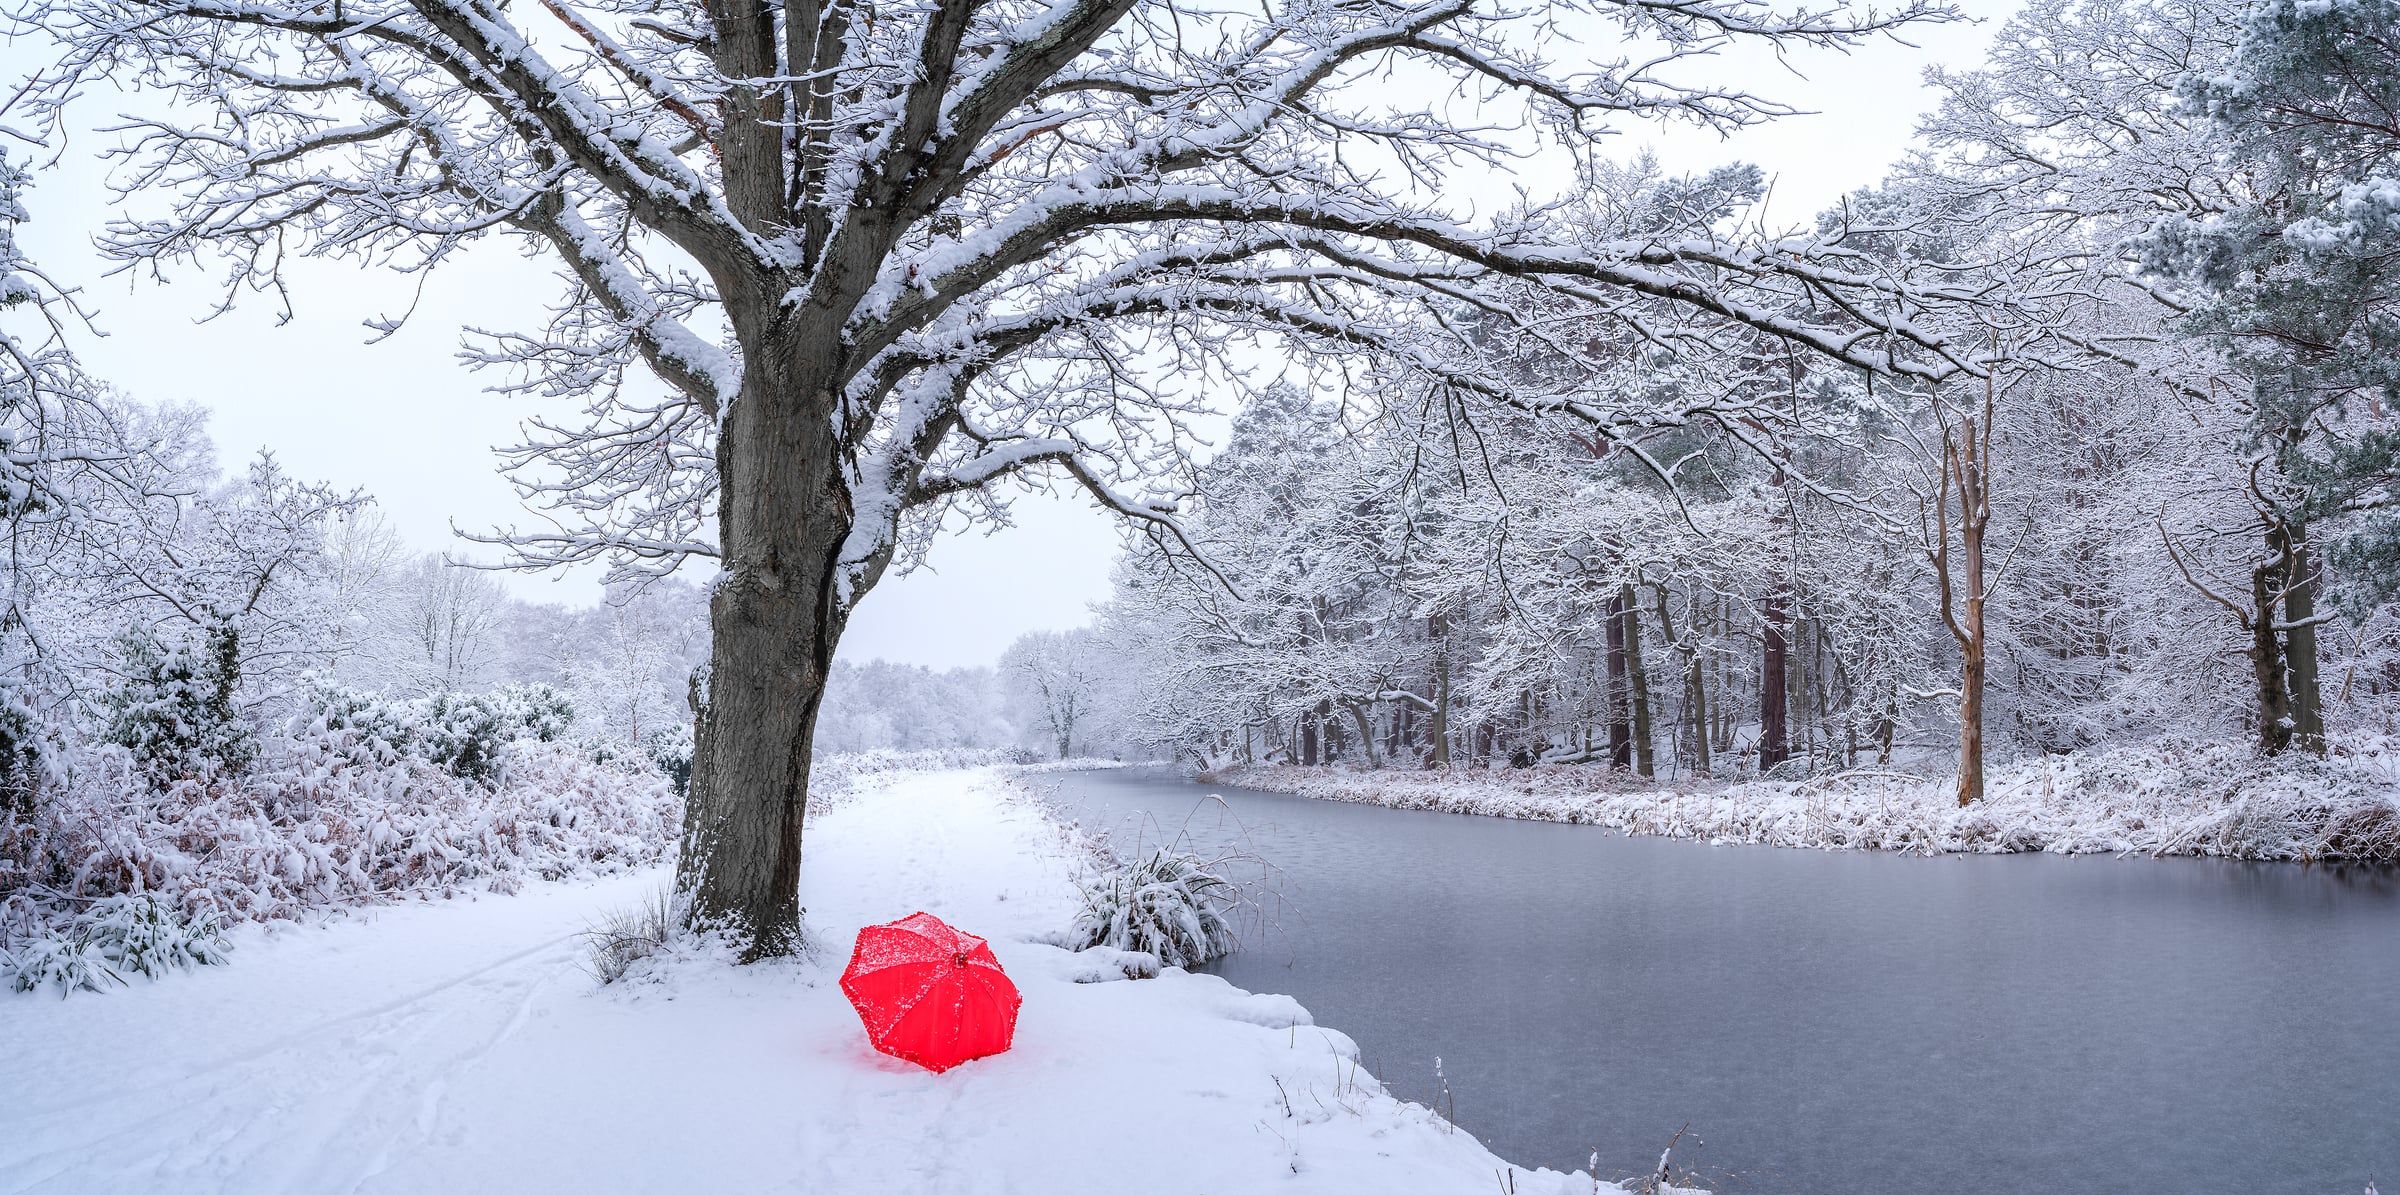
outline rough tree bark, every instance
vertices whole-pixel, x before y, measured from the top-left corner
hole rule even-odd
[[[2284,589],[2285,659],[2288,672],[2292,726],[2291,746],[2316,754],[2325,753],[2325,724],[2320,691],[2320,670],[2317,643],[2315,593],[2317,579],[2305,524],[2294,523],[2286,531],[2288,563]]]
[[[1621,587],[1617,602],[1620,627],[1617,637],[1623,646],[1630,711],[1630,726],[1635,771],[1645,779],[1654,776],[1652,714],[1647,673],[1641,652],[1641,636],[1639,610],[1634,587],[1629,583]]]

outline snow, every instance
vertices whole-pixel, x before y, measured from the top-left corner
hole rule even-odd
[[[1984,798],[1969,808],[1956,806],[1952,778],[1864,768],[1803,780],[1719,784],[1689,780],[1651,784],[1596,765],[1549,765],[1528,769],[1458,767],[1418,771],[1272,766],[1221,769],[1202,779],[1288,794],[1410,809],[1604,825],[1632,834],[1822,849],[1884,849],[1926,854],[2043,852],[2213,856],[2251,859],[2400,861],[2400,745],[2380,736],[2339,736],[2322,760],[2296,752],[2261,761],[2244,742],[2167,740],[2020,761],[1990,770]]]
[[[530,885],[520,894],[384,907],[313,925],[243,926],[235,962],[88,998],[0,998],[1,1174],[28,1191],[1126,1191],[1450,1191],[1593,1192],[1590,1177],[1516,1171],[1424,1107],[1397,1101],[1357,1065],[1355,1045],[1284,996],[1248,994],[1216,978],[1168,968],[1152,980],[1114,951],[1074,954],[1042,942],[1071,921],[1086,847],[1001,774],[978,769],[881,776],[812,823],[803,887],[814,951],[805,961],[742,967],[692,953],[603,989],[582,971],[578,936],[608,913],[655,892],[666,871]],[[1025,996],[1013,1051],[938,1076],[872,1052],[835,982],[857,928],[922,909],[987,938]]]

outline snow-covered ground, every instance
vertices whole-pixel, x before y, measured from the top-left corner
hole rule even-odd
[[[599,881],[529,884],[522,893],[380,907],[317,925],[243,926],[233,962],[93,996],[0,996],[0,1191],[346,1192],[353,1191],[1237,1192],[1256,1191],[1592,1193],[1590,1177],[1516,1171],[1425,1108],[1395,1100],[1355,1064],[1355,1046],[1284,996],[1247,994],[1214,977],[1176,972],[1131,982],[1103,960],[1037,942],[1070,921],[1082,851],[1006,778],[982,770],[894,776],[813,821],[803,890],[817,951],[805,962],[742,967],[690,956],[605,988],[585,973],[579,935],[609,912],[653,896],[667,874],[659,868]],[[937,1076],[873,1052],[835,982],[856,928],[922,909],[988,938],[1025,996],[1014,1050]]]
[[[2017,761],[1989,771],[1984,798],[1969,808],[1956,805],[1952,778],[1869,768],[1799,780],[1645,783],[1601,766],[1357,770],[1284,766],[1233,768],[1202,775],[1206,780],[1310,797],[1412,809],[1606,825],[1628,833],[1820,849],[1881,849],[1923,853],[2121,853],[2282,860],[2345,859],[2400,863],[2400,745],[2378,735],[2336,741],[2323,759],[2297,752],[2260,760],[2246,743],[2169,740]]]

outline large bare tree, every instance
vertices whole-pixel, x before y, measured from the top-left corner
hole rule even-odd
[[[1857,369],[1938,377],[1978,366],[1936,333],[1923,307],[1948,299],[1847,248],[1844,229],[1802,236],[1596,236],[1568,204],[1480,214],[1440,196],[1457,172],[1507,170],[1531,153],[1587,164],[1612,121],[1671,118],[1727,129],[1787,110],[1710,78],[1709,56],[1732,44],[1838,48],[1953,13],[1942,0],[1906,0],[1894,11],[1721,0],[1299,0],[1231,7],[1180,0],[541,0],[25,0],[17,14],[67,47],[26,101],[61,122],[69,98],[104,77],[165,92],[164,115],[125,117],[114,154],[129,207],[104,244],[128,264],[215,260],[229,285],[283,294],[287,261],[314,254],[431,270],[488,234],[520,234],[556,257],[570,290],[544,329],[475,341],[519,390],[581,397],[583,417],[543,423],[507,464],[552,526],[509,538],[530,565],[609,559],[632,573],[713,557],[719,578],[679,882],[695,923],[725,927],[763,956],[793,943],[813,724],[839,636],[858,603],[935,517],[1010,476],[1066,478],[1179,552],[1174,507],[1193,415],[1233,388],[1261,345],[1322,361],[1365,354],[1429,375],[1461,401],[1531,409],[1621,439],[1633,421],[1590,400],[1570,375],[1531,386],[1484,362],[1495,320],[1522,341],[1547,335],[1502,289],[1537,286],[1586,317],[1620,318],[1667,351],[1702,354],[1764,333]],[[1477,310],[1478,337],[1453,334]]]

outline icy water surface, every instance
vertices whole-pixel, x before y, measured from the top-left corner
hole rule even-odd
[[[1516,1164],[1581,1169],[1596,1148],[1605,1177],[1645,1172],[1680,1126],[1691,1126],[1678,1150],[1723,1192],[2121,1192],[2358,1195],[2372,1178],[2400,1192],[2400,874],[2391,870],[2102,857],[1936,857],[1711,846],[1576,826],[1381,809],[1210,786],[1140,769],[1045,776],[1061,806],[1125,844],[1183,830],[1203,853],[1237,837],[1281,869],[1278,923],[1217,970],[1243,988],[1289,993],[1360,1043],[1368,1066],[1401,1096],[1455,1107],[1456,1122]]]

